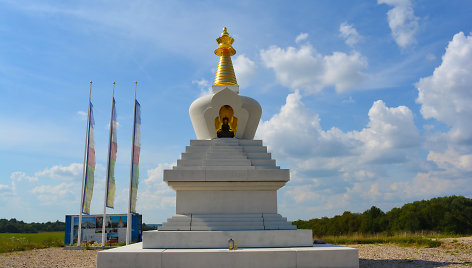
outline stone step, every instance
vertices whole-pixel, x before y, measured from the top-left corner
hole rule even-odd
[[[200,153],[208,151],[211,147],[195,146],[186,146],[185,151],[185,152],[189,153],[194,152]]]
[[[186,147],[186,153],[199,153],[212,152],[225,153],[229,153],[244,152],[242,147],[236,147],[232,148],[226,147],[219,148],[215,147],[207,147],[209,148],[203,147],[202,148],[196,147]]]
[[[246,152],[245,155],[248,159],[252,160],[253,159],[271,159],[271,153],[260,153],[258,152],[254,153],[250,152]]]
[[[263,216],[264,219],[267,220],[282,220],[286,221],[287,220],[286,217],[282,217],[280,214],[264,213]]]
[[[276,222],[280,221],[287,222],[286,218],[279,215],[276,217],[262,217],[262,214],[253,214],[256,216],[253,216],[250,214],[246,216],[242,216],[237,214],[228,214],[228,216],[222,214],[218,214],[202,216],[204,214],[194,214],[196,215],[176,216],[167,219],[167,221],[185,222],[196,221],[200,222],[204,221],[211,222],[219,221],[223,222],[230,221],[242,221],[251,222],[249,221],[257,222],[259,221]]]
[[[293,230],[297,228],[284,217],[279,214],[259,214],[204,214],[182,215],[175,215],[171,218],[167,219],[159,229],[160,230],[221,230],[253,230],[254,228],[258,229],[275,230]]]
[[[266,230],[295,230],[298,228],[294,225],[289,224],[283,225],[266,225],[265,223],[264,228]]]
[[[242,152],[243,151],[243,147],[237,146],[232,147],[228,146],[214,146],[209,148],[208,152],[216,152],[227,151],[231,152],[240,151]]]
[[[246,218],[247,219],[237,219],[239,218],[225,219],[218,218],[210,219],[212,218],[203,219],[193,218],[191,222],[192,225],[206,225],[210,226],[215,225],[263,225],[264,222],[262,218],[256,219],[258,220],[254,219],[251,220]]]
[[[236,139],[215,139],[211,140],[190,140],[190,145],[193,146],[209,146],[228,145],[238,145],[240,144],[240,140]],[[251,144],[253,143],[248,143]]]
[[[208,166],[204,167],[192,166],[181,167],[177,166],[170,170],[164,170],[164,181],[216,181],[220,179],[223,181],[248,181],[252,182],[259,181],[270,181],[285,182],[289,180],[290,176],[288,169],[280,169],[279,167],[265,168],[261,169],[254,166]]]
[[[243,146],[243,151],[247,153],[267,153],[267,147],[265,146],[245,146],[244,148]]]
[[[239,146],[237,147],[242,146],[238,143],[240,142],[234,142],[230,143],[214,143],[210,146],[215,147],[234,147]]]
[[[240,218],[238,217],[247,218],[259,218],[263,216],[264,215],[278,215],[280,214],[268,213],[248,213],[246,214],[191,214],[192,217],[202,218]]]
[[[239,140],[239,144],[243,146],[262,146],[262,140]]]
[[[212,142],[211,140],[190,140],[190,146],[211,146]]]
[[[177,160],[177,165],[178,167],[189,166],[246,166],[251,166],[251,161],[246,159],[202,159],[200,160]]]
[[[247,156],[242,153],[235,153],[227,154],[212,152],[207,152],[202,154],[198,153],[182,153],[181,155],[181,159],[184,160],[205,159],[248,159]]]
[[[250,161],[252,166],[274,166],[276,165],[276,161],[271,159],[251,159]]]
[[[167,226],[161,225],[163,226],[159,226],[158,229],[160,231],[190,231],[190,226]]]
[[[224,143],[239,142],[239,139],[233,138],[215,138],[211,140],[213,144],[214,143]]]
[[[258,226],[254,225],[248,226],[249,225],[243,226],[245,225],[238,226],[234,225],[234,226],[229,225],[219,226],[192,226],[188,225],[184,226],[173,225],[165,226],[163,225],[158,227],[158,231],[191,231],[189,230],[196,231],[216,231],[239,230],[297,230],[297,226],[293,225],[272,225]]]
[[[255,166],[254,165],[255,169],[260,170],[267,170],[280,169],[280,167],[278,166]]]
[[[264,230],[264,227],[262,226],[228,226],[224,225],[226,226],[192,226],[191,230],[194,231],[220,231],[239,230]]]
[[[191,223],[191,227],[192,229],[196,227],[205,226],[210,227],[229,226],[227,227],[234,226],[260,226],[263,228],[264,225],[262,221],[258,222],[253,222],[251,221],[247,222],[243,221],[239,222],[197,222],[192,221]]]
[[[224,170],[228,171],[235,170],[254,170],[257,168],[254,166],[205,166],[201,167],[197,166],[181,166],[179,167],[174,165],[173,170]]]

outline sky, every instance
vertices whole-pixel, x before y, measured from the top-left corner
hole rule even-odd
[[[345,211],[362,212],[374,205],[386,211],[409,202],[441,196],[460,195],[472,198],[472,4],[470,0],[270,1],[12,1],[0,1],[0,218],[14,218],[28,222],[63,221],[66,215],[79,213],[89,82],[93,81],[92,99],[95,119],[94,137],[97,162],[91,212],[95,214],[103,213],[104,187],[112,91],[114,81],[118,125],[115,208],[106,213],[126,213],[130,168],[134,83],[138,80],[137,95],[142,110],[140,174],[137,208],[145,223],[160,223],[175,214],[175,192],[162,181],[163,170],[171,168],[195,136],[188,112],[191,102],[210,91],[219,59],[213,52],[217,47],[216,39],[224,26],[235,40],[233,62],[241,94],[255,98],[264,110],[255,138],[262,140],[280,167],[290,169],[291,179],[278,193],[278,212],[292,220],[338,215]]]

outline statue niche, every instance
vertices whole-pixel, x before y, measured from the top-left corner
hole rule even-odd
[[[215,118],[215,128],[217,133],[217,137],[220,138],[234,138],[236,134],[238,123],[238,118],[234,116],[234,112],[231,106],[227,105],[223,105],[220,109],[219,114],[219,116]]]

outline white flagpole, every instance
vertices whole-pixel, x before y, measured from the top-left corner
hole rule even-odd
[[[136,106],[136,96],[137,84],[138,82],[136,80],[135,84],[135,88],[134,107],[133,128],[132,141],[131,160],[130,179],[129,196],[129,200],[127,218],[127,227],[126,238],[126,242],[127,246],[130,242],[131,238],[131,226],[132,222],[131,215],[131,206],[132,190],[133,170],[134,147],[135,140],[135,136]]]
[[[90,90],[89,94],[88,111],[87,123],[86,132],[85,144],[84,157],[83,169],[82,188],[81,195],[80,212],[79,217],[78,236],[77,245],[80,246],[81,244],[81,234],[82,214],[83,207],[84,191],[84,184],[85,180],[86,170],[87,162],[86,164],[87,158],[88,145],[90,130],[89,131],[90,123],[90,109],[91,97],[92,85],[92,81],[90,81]]]
[[[103,216],[102,231],[102,247],[106,246],[105,245],[106,237],[106,224],[106,207],[108,194],[108,190],[110,166],[111,148],[112,140],[113,120],[114,96],[115,86],[115,82],[113,82],[113,88],[112,103],[111,114],[110,125],[109,144],[108,153],[107,164],[107,168],[105,182],[105,187],[104,208]]]

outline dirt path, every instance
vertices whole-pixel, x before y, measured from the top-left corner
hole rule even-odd
[[[445,242],[441,247],[435,248],[426,248],[404,247],[389,244],[379,245],[349,245],[359,249],[360,267],[472,267],[472,237],[466,237],[464,238],[450,238],[442,240]],[[96,267],[96,261],[97,251],[93,250],[65,250],[62,248],[50,248],[37,250],[0,254],[0,267]]]

